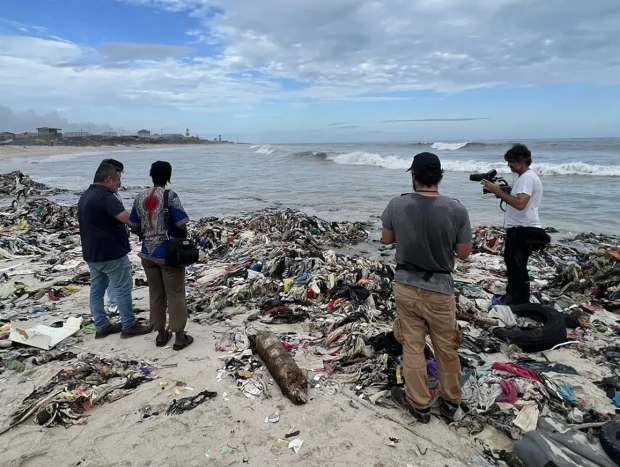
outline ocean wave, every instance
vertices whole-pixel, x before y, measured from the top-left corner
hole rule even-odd
[[[372,166],[391,169],[405,169],[409,168],[412,160],[394,156],[387,156],[359,151],[328,156],[327,160],[333,160],[336,164],[351,165],[357,165]]]
[[[471,142],[449,143],[440,142],[436,142],[431,145],[431,149],[442,150],[456,150],[461,149],[469,145],[470,143]]]
[[[340,153],[324,151],[303,151],[301,152],[295,153],[291,156],[294,157],[312,157],[322,159],[328,159],[335,156],[339,155]]]
[[[503,147],[507,148],[511,146],[512,143],[506,142],[482,142],[471,141],[467,142],[417,142],[400,144],[400,146],[422,149],[431,149],[441,151],[472,150],[481,150],[487,147]]]
[[[533,163],[531,168],[540,175],[551,176],[573,175],[592,176],[620,176],[620,165],[613,165],[609,166],[589,164],[581,162],[559,164],[549,163]],[[328,155],[327,159],[341,165],[358,165],[376,167],[388,169],[409,169],[412,159],[394,156],[387,156],[359,151],[349,153]],[[512,173],[504,161],[492,163],[472,160],[464,161],[444,160],[441,165],[446,172],[462,172],[473,173],[478,172],[483,173],[495,168],[499,174],[508,174]]]
[[[253,145],[255,146],[250,146],[249,149],[256,149],[255,154],[259,154],[268,155],[272,154],[276,149],[269,145]]]

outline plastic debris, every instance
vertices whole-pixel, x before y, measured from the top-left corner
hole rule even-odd
[[[304,443],[304,441],[298,438],[292,440],[288,443],[288,447],[289,449],[293,449],[296,454],[300,453],[301,448]]]
[[[271,424],[278,423],[280,420],[280,415],[279,411],[277,411],[265,418],[264,423],[273,423]]]

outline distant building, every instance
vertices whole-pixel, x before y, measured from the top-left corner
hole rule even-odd
[[[190,136],[190,131],[188,127],[186,130],[186,137],[189,138]]]
[[[72,132],[67,132],[63,133],[63,137],[66,138],[71,138],[88,137],[92,135],[87,131],[74,131]]]
[[[164,134],[161,136],[165,139],[174,140],[178,140],[186,138],[181,134]]]
[[[116,137],[118,136],[118,132],[108,131],[110,132],[104,132],[103,131],[102,136],[111,137]]]
[[[0,132],[0,141],[6,141],[14,139],[16,135],[14,133],[8,132]]]
[[[218,138],[219,142],[223,141],[222,140],[221,135],[219,135]]]
[[[145,129],[143,129],[137,132],[137,133],[139,137],[150,137],[151,135],[150,131]]]
[[[37,128],[38,136],[43,137],[52,137],[61,136],[61,129],[57,128],[41,127],[42,128]]]

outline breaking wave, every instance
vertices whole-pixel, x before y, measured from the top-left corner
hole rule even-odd
[[[470,143],[471,142],[454,143],[450,143],[436,142],[429,146],[433,149],[440,150],[456,150],[461,149],[469,145]]]
[[[249,149],[256,149],[255,154],[259,154],[268,155],[272,154],[276,149],[269,145],[253,145],[255,146],[250,146]]]
[[[332,157],[339,155],[340,153],[324,151],[302,151],[304,152],[299,152],[292,155],[294,157],[312,157],[322,159],[329,159]]]
[[[465,150],[480,150],[486,147],[509,147],[511,143],[502,142],[498,143],[468,142],[417,142],[415,143],[404,143],[405,147],[413,147],[421,149],[432,149],[440,151],[454,151],[462,149]]]
[[[606,176],[620,176],[620,165],[613,165],[609,166],[589,164],[580,162],[558,164],[550,163],[535,163],[531,166],[538,174],[550,176],[573,175]],[[394,156],[387,156],[359,151],[349,153],[328,155],[326,159],[342,165],[356,165],[376,167],[390,169],[408,169],[412,159]],[[505,162],[492,163],[472,160],[465,161],[443,160],[442,167],[449,172],[465,172],[469,173],[484,172],[494,169],[503,175],[511,173]]]
[[[330,156],[326,159],[333,160],[336,164],[351,165],[357,165],[372,166],[391,169],[404,169],[409,168],[412,160],[394,156],[382,156],[378,154],[369,153],[360,151]]]

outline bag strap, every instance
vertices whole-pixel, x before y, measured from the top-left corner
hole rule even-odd
[[[164,219],[166,227],[166,236],[169,240],[169,235],[168,233],[170,225],[169,201],[170,194],[170,190],[166,189],[164,191]]]

